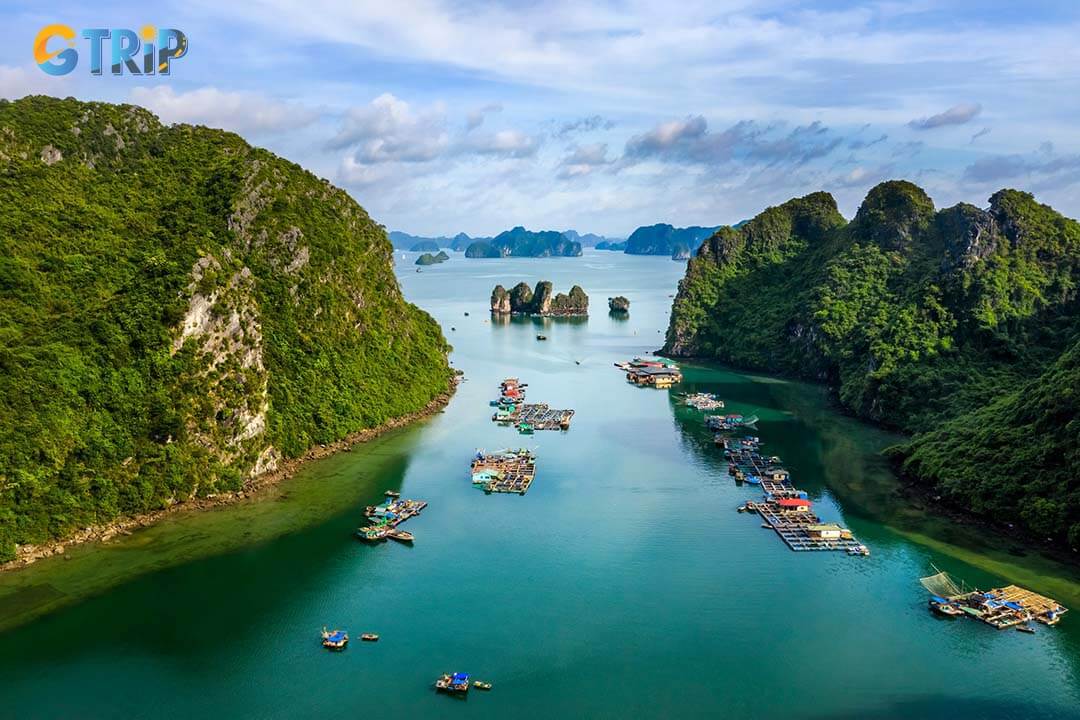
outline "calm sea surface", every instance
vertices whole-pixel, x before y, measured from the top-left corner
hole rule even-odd
[[[683,389],[718,392],[732,411],[759,414],[758,433],[769,453],[779,455],[826,520],[846,523],[872,550],[871,558],[792,552],[755,517],[734,512],[756,489],[734,485],[697,412],[678,406],[673,392],[630,387],[611,363],[658,348],[683,263],[589,250],[583,258],[477,261],[455,253],[450,262],[415,273],[412,252],[397,261],[405,295],[437,317],[455,350],[451,360],[467,377],[444,414],[315,464],[255,502],[177,517],[106,545],[80,547],[16,573],[0,574],[0,697],[0,718],[25,718],[572,717],[887,718],[1080,718],[1080,584],[1074,571],[947,522],[902,501],[878,450],[899,439],[837,413],[820,387],[688,364]],[[918,580],[934,564],[978,586],[1018,581],[1074,607],[1059,627],[1029,635],[929,615]],[[580,283],[593,301],[588,322],[518,320],[493,324],[486,307],[492,286],[551,279],[559,292]],[[571,431],[525,437],[489,422],[497,382],[510,374],[529,382],[529,399],[576,410]],[[475,449],[525,445],[538,451],[537,478],[527,495],[485,495],[470,485],[467,464]],[[416,535],[415,546],[359,544],[350,533],[386,488],[430,503],[406,528]],[[439,673],[467,670],[496,687],[461,700],[434,694],[430,685]],[[354,642],[340,655],[321,650],[317,633],[325,625],[381,634],[378,644]],[[631,299],[629,320],[609,318],[605,299],[620,293]]]

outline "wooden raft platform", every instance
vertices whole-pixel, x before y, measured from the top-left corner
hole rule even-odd
[[[527,492],[535,476],[535,454],[525,449],[515,450],[510,449],[489,454],[479,451],[471,464],[473,484],[481,488],[487,493],[515,493],[523,495]]]
[[[523,424],[527,424],[535,430],[567,430],[574,413],[573,409],[552,409],[545,403],[517,405],[512,413],[498,412],[492,415],[492,420],[501,424],[512,424],[516,426]]]
[[[1052,599],[1015,585],[1011,585],[991,590],[990,593],[1004,602],[1015,602],[1031,614],[1033,619],[1048,625],[1056,624],[1067,609]]]
[[[725,456],[729,461],[729,473],[740,481],[752,481],[761,487],[765,498],[759,501],[749,501],[739,510],[756,512],[765,521],[764,526],[775,531],[792,551],[843,551],[853,554],[866,555],[869,551],[855,539],[849,530],[833,523],[825,523],[811,510],[806,494],[793,485],[788,472],[782,467],[780,457],[764,457],[758,451],[761,441],[757,438],[737,439],[719,435],[716,443],[725,447]]]

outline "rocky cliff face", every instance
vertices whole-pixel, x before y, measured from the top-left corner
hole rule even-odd
[[[0,327],[0,417],[7,431],[0,438],[0,478],[22,478],[13,485],[0,481],[0,560],[11,556],[15,544],[44,542],[82,527],[242,487],[246,479],[273,469],[278,460],[421,408],[449,387],[447,345],[433,319],[403,300],[392,269],[392,249],[385,234],[347,194],[296,166],[225,132],[187,126],[163,127],[152,114],[136,107],[30,97],[16,102],[0,101],[0,266],[4,319]]]
[[[1048,367],[1080,333],[1080,226],[1021,192],[1006,189],[992,196],[987,210],[963,204],[937,212],[927,194],[911,183],[891,180],[872,189],[850,224],[840,216],[830,195],[817,193],[768,209],[738,229],[722,228],[705,242],[689,263],[674,304],[664,350],[665,354],[717,358],[725,362],[829,382],[845,406],[858,415],[914,433],[963,417],[1009,393]],[[1072,506],[1063,498],[1073,491],[1042,487],[1036,475],[1051,470],[1050,454],[1026,471],[1024,497]],[[991,508],[990,498],[973,494],[966,497],[971,508]],[[1056,528],[1059,540],[1073,523],[1067,511]],[[939,467],[924,452],[911,469]],[[923,481],[935,485],[941,478],[924,472]],[[1057,444],[1054,451],[1068,456],[1068,449]]]

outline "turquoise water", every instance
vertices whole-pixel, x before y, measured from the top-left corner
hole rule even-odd
[[[1031,636],[930,616],[917,580],[934,563],[979,585],[1022,579],[1068,603],[1080,597],[1075,575],[1036,556],[1016,557],[931,517],[905,508],[877,451],[897,438],[833,412],[822,388],[713,368],[688,365],[683,390],[718,391],[733,412],[756,413],[767,451],[780,455],[825,519],[847,523],[874,552],[870,558],[791,552],[755,518],[734,509],[758,491],[734,485],[697,412],[676,405],[672,393],[629,386],[611,363],[657,348],[683,264],[591,251],[579,259],[451,261],[415,274],[409,253],[399,272],[406,295],[441,321],[466,379],[445,413],[357,450],[320,461],[260,501],[181,517],[110,544],[79,549],[0,579],[0,611],[12,618],[52,610],[0,635],[0,715],[7,717],[350,717],[374,713],[402,717],[449,717],[1014,718],[1080,718],[1080,606],[1057,627]],[[581,283],[593,302],[588,322],[490,321],[486,301],[493,285],[552,279],[558,291]],[[570,432],[522,436],[491,423],[488,401],[507,374],[529,382],[529,399],[577,410]],[[537,447],[537,478],[527,495],[485,495],[470,486],[466,464],[475,448]],[[406,528],[417,536],[415,546],[358,544],[350,536],[363,510],[389,487],[430,503]],[[494,683],[494,690],[455,701],[429,689],[438,673],[460,669]],[[323,652],[316,636],[323,625],[380,633],[378,644],[354,643],[341,655]],[[631,298],[629,320],[609,318],[605,298],[619,293]]]

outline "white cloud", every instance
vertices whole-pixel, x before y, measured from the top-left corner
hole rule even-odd
[[[596,168],[614,163],[607,156],[608,147],[606,143],[596,143],[575,147],[561,162],[557,176],[562,179],[567,179],[589,175]]]
[[[466,122],[465,126],[466,132],[473,130],[483,124],[486,114],[501,112],[503,108],[501,104],[489,104],[470,112],[466,117]]]
[[[907,125],[913,129],[920,130],[927,130],[950,125],[961,125],[970,121],[980,114],[982,107],[977,103],[966,103],[953,106],[941,113],[912,120]]]
[[[458,152],[510,158],[522,158],[529,157],[535,154],[539,144],[536,138],[518,130],[501,130],[496,132],[486,133],[471,133],[464,138],[456,148]]]
[[[348,112],[339,131],[328,145],[331,149],[354,148],[355,160],[369,164],[392,162],[426,162],[439,157],[449,147],[449,135],[446,129],[445,111],[440,105],[415,112],[408,103],[389,93],[383,93],[366,106],[354,108]]]
[[[212,87],[206,87],[187,92],[177,93],[171,86],[160,85],[153,87],[137,87],[131,90],[131,101],[152,110],[165,123],[197,124],[244,133],[269,133],[295,129],[310,124],[319,116],[316,112],[299,104],[281,101],[259,93],[225,91]]]
[[[13,100],[30,94],[42,94],[63,97],[70,94],[70,80],[65,77],[56,77],[50,76],[36,68],[0,65],[0,98]]]

